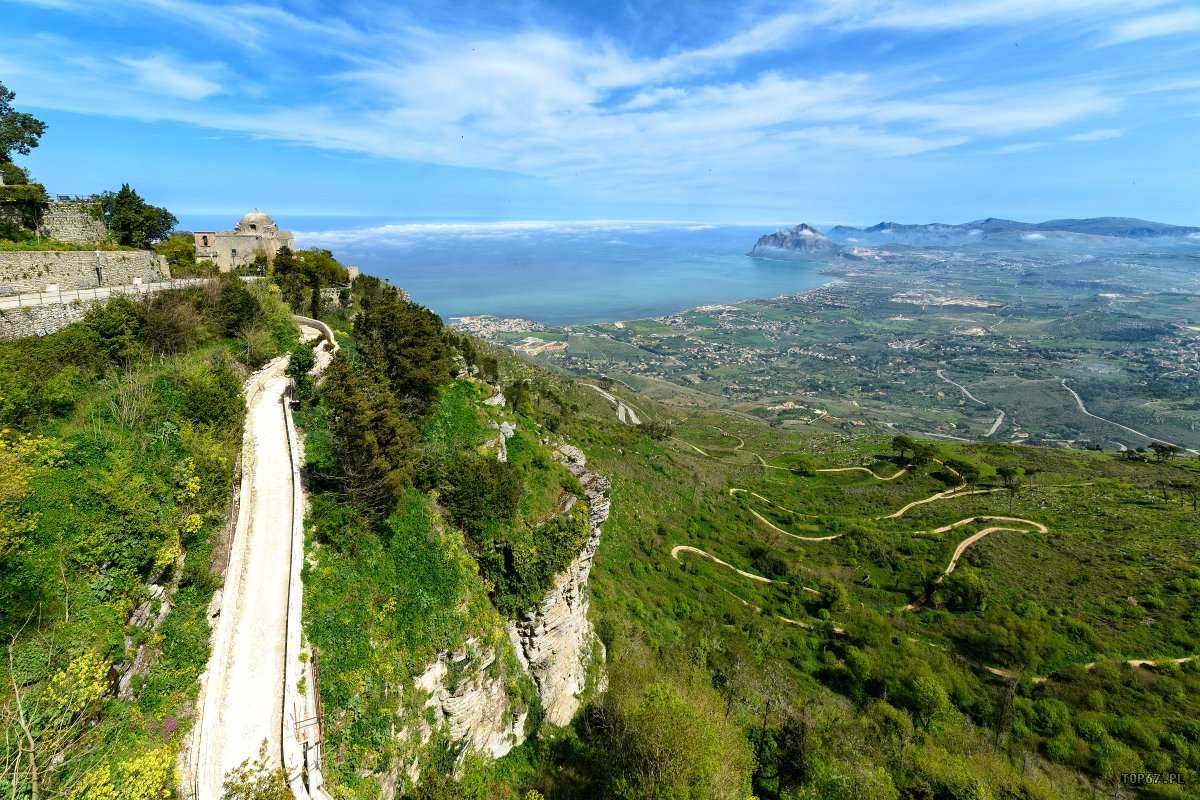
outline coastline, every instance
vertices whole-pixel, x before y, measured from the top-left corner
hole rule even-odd
[[[552,330],[572,331],[576,329],[597,326],[611,326],[621,329],[627,324],[641,320],[657,320],[678,315],[716,310],[728,310],[748,303],[785,298],[804,298],[816,292],[850,284],[850,280],[842,275],[830,276],[822,270],[817,272],[830,278],[819,285],[791,293],[780,294],[769,297],[753,297],[724,302],[717,302],[697,305],[653,316],[621,318],[597,322],[583,322],[558,325],[544,322],[528,317],[509,317],[487,313],[458,315],[445,317],[448,327],[472,333],[479,324],[489,324],[498,328],[499,332],[510,333],[542,332]]]

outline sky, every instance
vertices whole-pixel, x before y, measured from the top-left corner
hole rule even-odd
[[[1200,4],[1195,0],[837,0],[722,2],[699,0],[444,2],[198,2],[188,0],[0,0],[0,81],[17,94],[14,106],[49,123],[40,148],[18,160],[54,193],[89,193],[130,184],[149,200],[180,215],[231,215],[259,206],[286,224],[288,216],[342,216],[404,220],[678,220],[751,223],[959,222],[992,216],[1034,221],[1062,217],[1127,216],[1200,226]]]

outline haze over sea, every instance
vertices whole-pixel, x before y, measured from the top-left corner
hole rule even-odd
[[[610,222],[395,222],[355,219],[358,227],[348,227],[346,218],[279,218],[280,226],[296,231],[298,249],[316,246],[331,249],[339,259],[406,289],[414,300],[429,307],[445,318],[478,314],[528,318],[550,324],[575,324],[657,316],[704,304],[716,304],[797,292],[825,283],[816,264],[773,262],[745,256],[760,235],[776,228],[772,225],[736,226],[677,223]],[[228,229],[235,220],[191,216],[182,222],[196,229]]]

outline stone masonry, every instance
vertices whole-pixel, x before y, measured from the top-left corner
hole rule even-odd
[[[87,299],[76,302],[0,310],[0,340],[22,338],[37,335],[47,335],[81,319],[87,309],[94,301]]]
[[[0,252],[0,295],[47,291],[47,287],[55,285],[62,290],[90,288],[97,286],[97,254],[91,251],[17,251],[13,252]],[[139,282],[155,282],[171,277],[164,258],[148,251],[100,251],[101,286],[129,285]]]
[[[108,231],[102,218],[93,214],[93,209],[99,204],[84,202],[50,203],[45,209],[42,216],[41,234],[47,237],[72,244],[89,245],[97,244],[107,238]]]
[[[42,220],[37,232],[42,236],[71,244],[86,245],[95,245],[107,239],[108,232],[103,219],[92,211],[98,209],[98,203],[85,201],[51,202],[42,211]],[[0,202],[0,224],[6,224],[25,229],[25,222],[17,206],[11,203]]]

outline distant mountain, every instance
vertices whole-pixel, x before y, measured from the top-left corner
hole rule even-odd
[[[934,223],[921,225],[885,222],[866,228],[836,226],[828,230],[828,236],[833,242],[854,245],[886,244],[890,243],[923,246],[956,246],[991,240],[1000,240],[993,243],[1022,241],[1030,243],[1044,241],[1063,243],[1071,241],[1071,234],[1089,237],[1106,237],[1120,240],[1173,239],[1200,244],[1200,228],[1165,224],[1130,218],[1104,217],[1084,219],[1061,219],[1038,223],[1029,223],[1005,219],[991,218],[959,224]],[[1026,234],[1019,237],[1013,234]]]
[[[760,237],[749,255],[769,259],[793,259],[820,256],[829,256],[838,254],[842,248],[833,242],[818,230],[802,222],[789,230],[783,230]]]

